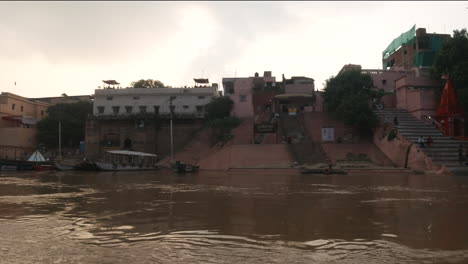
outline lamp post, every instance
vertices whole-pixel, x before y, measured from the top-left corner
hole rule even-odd
[[[170,138],[171,156],[171,162],[173,162],[173,110],[172,101],[177,98],[175,96],[171,96],[170,99]]]

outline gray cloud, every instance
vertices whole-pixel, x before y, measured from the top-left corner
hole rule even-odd
[[[29,2],[20,2],[10,3],[2,2],[0,6],[0,29],[8,30],[9,36],[15,36],[14,40],[0,44],[0,50],[13,50],[8,45],[21,46],[15,53],[4,54],[4,56],[15,57],[27,57],[34,53],[42,54],[53,63],[59,63],[65,61],[88,62],[101,62],[105,61],[114,62],[124,60],[134,56],[145,56],[138,51],[142,51],[147,47],[156,44],[172,31],[177,30],[177,18],[171,15],[177,6],[159,2],[50,2],[45,3]]]

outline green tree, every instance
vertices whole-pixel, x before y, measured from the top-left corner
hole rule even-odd
[[[214,97],[206,106],[206,113],[207,119],[211,120],[218,119],[222,119],[226,117],[229,117],[234,103],[230,97],[226,96],[221,96],[219,97]]]
[[[210,143],[214,144],[220,142],[226,143],[233,137],[232,130],[240,124],[241,120],[236,117],[231,117],[230,113],[233,107],[234,103],[230,97],[226,96],[219,97],[214,97],[206,106],[206,116],[208,121],[208,125],[212,128],[213,133],[212,142]]]
[[[80,141],[84,140],[85,136],[85,125],[87,117],[92,111],[93,106],[92,102],[81,101],[74,103],[62,103],[50,106],[47,110],[48,116],[37,123],[37,136],[38,142],[43,144],[49,148],[54,148],[58,147],[59,130],[58,129],[60,120],[61,124],[61,128],[62,146],[67,147],[75,147],[79,146]]]
[[[380,91],[373,90],[373,80],[369,74],[363,74],[358,70],[349,70],[327,80],[324,92],[324,99],[327,110],[331,112],[334,117],[355,128],[363,135],[370,135],[372,131],[378,124],[378,118],[371,108],[371,99],[374,97],[379,98],[384,94]]]
[[[145,80],[143,79],[138,80],[140,81],[133,82],[131,83],[131,87],[136,88],[164,88],[165,86],[161,81],[157,80],[149,79]]]
[[[443,43],[441,49],[437,54],[435,58],[432,74],[435,79],[440,79],[444,75],[448,75],[452,81],[458,97],[459,101],[464,108],[465,113],[468,113],[468,34],[466,29],[452,31],[454,36]]]

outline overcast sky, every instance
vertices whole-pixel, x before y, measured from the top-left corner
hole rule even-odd
[[[292,76],[305,76],[314,78],[317,89],[322,89],[325,80],[339,71],[345,63],[361,64],[365,68],[381,68],[381,53],[393,39],[413,26],[426,28],[428,32],[450,33],[454,30],[468,27],[468,2],[404,2],[193,2],[65,2],[0,2],[0,87],[2,92],[10,92],[27,97],[59,96],[63,93],[70,95],[83,95],[90,94],[107,79],[115,79],[125,87],[133,81],[143,78],[157,79],[174,87],[194,84],[193,78],[207,78],[221,86],[222,77],[245,77],[270,70],[280,81],[282,73],[288,78]]]

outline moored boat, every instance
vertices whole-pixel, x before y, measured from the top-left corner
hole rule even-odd
[[[154,154],[141,152],[124,150],[114,150],[112,151],[107,151],[102,161],[95,161],[94,163],[99,170],[110,171],[123,171],[146,170],[156,170],[160,168],[156,165],[157,159],[157,155]]]
[[[77,169],[75,168],[76,164],[67,163],[62,161],[55,161],[54,164],[57,169],[61,171],[69,171]]]
[[[199,166],[197,166],[189,164],[184,163],[180,161],[176,161],[173,167],[175,172],[180,173],[188,173],[197,172],[199,168]]]

